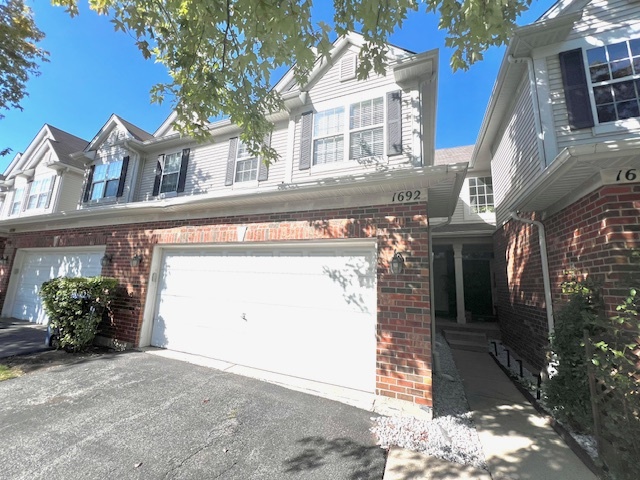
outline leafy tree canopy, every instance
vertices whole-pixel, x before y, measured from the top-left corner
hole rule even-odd
[[[260,149],[266,162],[276,160],[276,152],[270,149],[261,150],[260,143],[272,127],[264,116],[282,108],[281,98],[271,88],[271,73],[279,67],[295,64],[295,78],[304,85],[318,55],[327,56],[330,51],[330,26],[311,18],[312,0],[88,0],[91,8],[101,14],[110,16],[115,27],[132,35],[145,58],[153,58],[167,67],[172,80],[152,87],[151,100],[160,103],[166,98],[172,98],[180,132],[201,140],[206,138],[209,119],[225,115],[243,130],[242,138],[254,154]],[[490,46],[503,44],[508,38],[517,16],[529,6],[531,0],[334,0],[334,30],[339,36],[353,30],[361,32],[366,43],[360,54],[358,78],[365,78],[369,72],[383,73],[385,68],[386,40],[400,26],[411,11],[435,12],[440,16],[439,28],[448,31],[446,45],[455,49],[450,63],[454,70],[463,69],[482,59],[483,52]],[[78,13],[77,0],[52,0],[53,4],[66,7],[71,16]]]
[[[0,111],[17,108],[22,109],[20,103],[26,94],[26,82],[30,76],[38,75],[38,62],[47,60],[48,53],[38,47],[36,43],[44,38],[44,34],[37,27],[34,22],[31,11],[22,0],[0,0]],[[10,150],[6,148],[0,150],[0,156],[8,154]],[[0,112],[0,120],[4,117]]]

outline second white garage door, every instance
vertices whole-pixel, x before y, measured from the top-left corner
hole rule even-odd
[[[302,248],[286,247],[241,248],[222,250],[168,250],[164,252],[158,287],[151,345],[205,356],[279,373],[370,392],[375,390],[376,342],[376,262],[375,245],[353,247],[331,241],[331,245]]]
[[[104,247],[91,251],[69,251],[61,252],[57,248],[55,252],[49,251],[18,251],[14,268],[19,269],[12,302],[8,314],[14,318],[27,320],[37,323],[47,323],[47,319],[38,293],[43,282],[58,277],[98,276],[101,272],[100,260],[104,252]]]

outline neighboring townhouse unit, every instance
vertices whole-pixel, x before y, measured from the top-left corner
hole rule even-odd
[[[629,291],[626,280],[639,266],[632,261],[632,252],[640,247],[640,2],[628,0],[560,1],[536,22],[516,30],[506,52],[481,129],[470,168],[491,165],[498,229],[494,237],[498,312],[503,340],[538,368],[544,367],[548,336],[554,325],[553,310],[562,304],[561,283],[571,275],[591,278],[601,284],[609,314]]]
[[[80,151],[87,145],[87,141],[49,125],[44,125],[27,148],[24,153],[16,155],[7,168],[0,182],[0,221],[29,220],[33,218],[75,209],[78,203],[78,191],[82,187],[84,172],[84,163],[71,158],[70,153]],[[96,275],[100,273],[100,264],[81,254],[70,262],[64,254],[46,255],[33,255],[25,254],[21,259],[22,268],[14,277],[17,285],[39,284],[53,276],[74,275]],[[31,320],[41,323],[45,317],[39,298],[26,288],[18,288],[11,302],[4,306],[3,315]],[[6,267],[10,260],[6,254],[0,257],[0,269]]]
[[[25,259],[32,255],[63,255],[100,261],[101,274],[117,278],[122,286],[113,324],[102,326],[101,336],[113,344],[141,346],[150,345],[206,356],[279,374],[283,383],[295,377],[431,406],[432,329],[429,218],[453,216],[468,164],[434,165],[434,129],[438,66],[437,51],[415,54],[390,45],[388,73],[357,81],[355,71],[362,38],[354,33],[336,40],[329,60],[319,60],[306,86],[296,84],[292,70],[275,86],[284,99],[285,110],[272,115],[273,131],[267,141],[281,157],[268,168],[239,142],[240,128],[225,120],[210,124],[211,142],[199,144],[173,131],[173,114],[152,136],[114,115],[87,146],[70,156],[85,163],[84,185],[77,189],[78,209],[36,217],[7,219],[0,224],[7,236],[4,253],[8,263],[0,284],[5,315],[15,311],[20,294],[37,295],[39,284],[20,281]]]

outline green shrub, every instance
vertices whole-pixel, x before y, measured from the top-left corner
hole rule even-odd
[[[592,285],[566,281],[563,285],[563,291],[569,295],[569,302],[558,311],[555,317],[555,329],[549,341],[552,353],[551,370],[556,370],[544,384],[543,388],[547,403],[556,418],[571,426],[576,431],[591,432],[593,428],[593,420],[588,379],[588,364],[583,337],[584,329],[593,325],[598,314],[599,301],[594,296]]]
[[[51,329],[59,333],[59,342],[58,347],[73,351],[79,351],[87,348],[92,342],[97,332],[97,328],[104,315],[108,313],[115,296],[117,282],[115,278],[97,277],[57,278],[43,283],[40,292],[45,310],[48,315]]]

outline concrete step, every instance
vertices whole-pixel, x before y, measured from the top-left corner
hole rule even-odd
[[[449,345],[451,349],[471,351],[478,352],[487,352],[488,348],[486,344],[485,345],[481,345],[475,342],[466,341],[460,340],[448,340]]]
[[[459,330],[447,330],[449,329],[443,331],[444,336],[449,342],[454,341],[459,341],[474,342],[480,345],[487,345],[487,337],[485,333]]]

